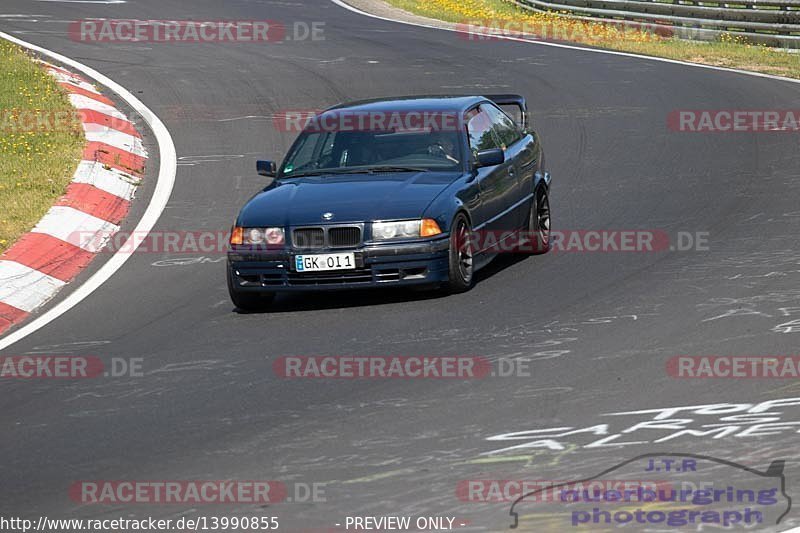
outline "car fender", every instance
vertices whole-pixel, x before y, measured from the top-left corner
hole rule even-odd
[[[430,218],[435,220],[444,233],[450,233],[452,223],[458,211],[464,211],[472,224],[476,223],[474,218],[475,208],[480,204],[480,195],[477,182],[470,179],[470,175],[466,174],[456,180],[437,195],[426,208],[423,213],[423,218]]]

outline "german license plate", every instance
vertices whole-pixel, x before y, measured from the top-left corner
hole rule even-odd
[[[329,271],[336,270],[346,270],[355,268],[355,253],[338,253],[335,254],[295,255],[295,267],[297,272]]]

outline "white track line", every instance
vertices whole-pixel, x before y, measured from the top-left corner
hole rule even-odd
[[[142,117],[151,129],[158,143],[160,163],[156,186],[149,204],[127,242],[81,286],[77,288],[64,299],[46,312],[21,328],[0,339],[0,349],[6,348],[33,333],[56,319],[89,296],[120,269],[154,226],[167,205],[175,182],[177,157],[173,141],[169,132],[161,120],[135,96],[123,87],[99,72],[83,64],[62,55],[21,40],[4,32],[0,32],[0,37],[28,49],[76,69],[114,92]]]
[[[485,35],[499,39],[544,46],[582,51],[586,52],[620,56],[680,65],[726,72],[736,73],[751,76],[783,81],[798,84],[800,79],[796,79],[737,69],[714,66],[656,57],[624,52],[583,47],[579,46],[508,36],[492,33],[485,33]],[[335,4],[352,12],[365,16],[381,20],[414,26],[453,32],[463,32],[463,30],[394,19],[366,12],[352,6],[341,0],[329,0]]]

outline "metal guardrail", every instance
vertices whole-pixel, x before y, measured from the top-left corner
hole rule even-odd
[[[569,17],[589,21],[622,24],[649,30],[659,34],[684,38],[710,41],[719,39],[723,35],[740,36],[753,43],[776,47],[800,48],[800,0],[734,0],[730,2],[712,2],[697,0],[511,0],[516,4],[526,9],[538,12],[556,12]]]

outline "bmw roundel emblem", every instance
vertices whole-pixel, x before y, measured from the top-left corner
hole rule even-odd
[[[329,220],[333,219],[334,215],[334,214],[330,212],[327,212],[323,214],[322,217],[324,220]]]

